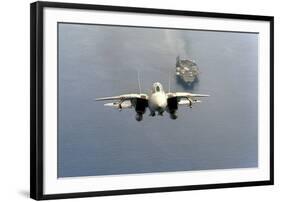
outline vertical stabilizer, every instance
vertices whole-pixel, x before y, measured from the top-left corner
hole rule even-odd
[[[141,85],[140,80],[139,69],[137,72],[138,82],[139,92],[141,95]]]
[[[180,60],[180,56],[177,56],[176,59],[176,66],[179,66]]]

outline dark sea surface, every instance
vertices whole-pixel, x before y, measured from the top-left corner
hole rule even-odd
[[[217,32],[126,27],[70,24],[59,24],[59,95],[58,110],[59,116],[58,123],[58,177],[109,175],[161,172],[240,168],[258,167],[258,34],[248,33]],[[139,70],[142,90],[145,94],[149,92],[154,82],[161,82],[168,91],[169,70],[171,74],[171,91],[186,91],[196,93],[210,94],[210,97],[202,98],[203,102],[194,105],[192,109],[185,106],[180,107],[177,120],[171,120],[166,112],[163,116],[150,117],[148,110],[140,123],[135,120],[135,111],[131,109],[121,111],[103,106],[104,102],[96,102],[94,98],[130,93],[138,93],[137,71]],[[199,81],[191,87],[177,80],[175,74],[175,65],[178,54],[183,59],[191,59],[195,60],[200,70]]]

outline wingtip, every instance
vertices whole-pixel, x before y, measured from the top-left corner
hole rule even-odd
[[[197,94],[198,97],[209,97],[211,95],[205,94]]]
[[[209,97],[211,95],[207,94],[198,94],[201,95],[203,97]]]

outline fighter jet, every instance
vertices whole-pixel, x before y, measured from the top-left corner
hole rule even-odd
[[[162,85],[158,82],[153,84],[151,92],[148,94],[144,94],[140,92],[139,94],[125,94],[117,96],[109,97],[97,98],[96,101],[101,101],[112,100],[115,102],[103,104],[106,106],[109,106],[120,110],[128,108],[134,108],[136,112],[136,117],[135,117],[137,121],[141,121],[143,119],[143,115],[146,111],[147,107],[150,111],[150,116],[155,116],[156,114],[162,116],[165,111],[169,113],[171,119],[177,119],[177,111],[179,105],[185,105],[191,108],[193,104],[202,102],[197,98],[210,96],[203,94],[195,94],[187,92],[176,92],[172,93],[172,92],[165,93]]]

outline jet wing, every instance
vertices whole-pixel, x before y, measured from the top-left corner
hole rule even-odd
[[[146,94],[124,94],[122,95],[109,97],[97,98],[96,101],[101,101],[114,100],[114,102],[112,103],[106,103],[105,106],[110,106],[114,108],[116,108],[120,110],[124,108],[130,108],[134,107],[136,111],[136,112],[141,113],[143,114],[145,111],[145,109],[148,105],[148,95]]]
[[[119,101],[111,103],[105,103],[104,106],[106,106],[121,110],[122,109],[129,109],[133,107],[132,102],[133,101],[127,100],[121,102]]]
[[[176,106],[175,102],[176,103],[179,105],[186,105],[190,107],[192,107],[192,104],[196,103],[200,103],[201,101],[197,98],[203,97],[207,97],[210,95],[202,94],[195,94],[187,92],[176,92],[174,93],[167,93],[168,104],[169,102],[170,104],[170,105],[175,107]]]
[[[97,98],[96,101],[100,101],[113,100],[118,100],[122,101],[129,100],[133,100],[138,98],[148,100],[148,96],[145,94],[123,94],[123,95],[108,97]]]
[[[208,97],[210,95],[204,94],[195,94],[187,92],[176,92],[174,93],[167,93],[167,97],[170,98],[174,97],[178,98],[179,102],[182,99],[188,99],[204,97]]]

